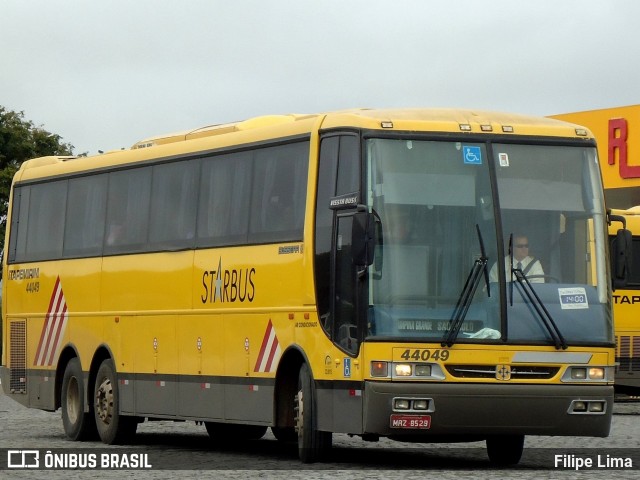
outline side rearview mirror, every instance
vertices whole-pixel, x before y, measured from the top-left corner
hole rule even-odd
[[[612,238],[611,245],[612,285],[614,289],[619,288],[624,288],[627,284],[630,272],[632,261],[632,235],[630,231],[626,229],[621,229],[617,231],[616,236]]]

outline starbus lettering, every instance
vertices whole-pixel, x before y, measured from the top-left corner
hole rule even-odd
[[[220,258],[217,270],[204,271],[202,277],[203,293],[201,297],[202,304],[211,303],[240,302],[253,302],[255,295],[255,291],[254,276],[256,272],[255,268],[235,269],[223,269],[221,260]]]

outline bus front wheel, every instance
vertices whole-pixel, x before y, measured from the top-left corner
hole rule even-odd
[[[295,429],[297,433],[299,458],[305,463],[311,463],[322,459],[332,444],[332,434],[329,432],[324,432],[317,430],[317,414],[315,396],[312,380],[308,365],[304,364],[300,367],[298,383],[298,391],[295,397]]]
[[[117,380],[112,360],[108,359],[103,361],[98,370],[95,386],[94,395],[94,405],[95,421],[99,435],[102,441],[107,444],[117,444],[126,442],[134,435],[137,428],[137,423],[134,417],[123,416],[119,414],[119,401]]]
[[[61,396],[62,417],[65,434],[71,439],[77,441],[85,440],[95,438],[96,430],[96,426],[91,411],[85,414],[85,399],[84,380],[80,362],[78,358],[74,358],[69,361],[64,372],[62,385]]]
[[[505,466],[516,465],[520,460],[523,452],[524,444],[524,435],[506,435],[500,436],[490,437],[486,439],[487,453],[490,461],[493,465],[500,466]]]

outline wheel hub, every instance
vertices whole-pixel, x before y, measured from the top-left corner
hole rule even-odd
[[[301,389],[297,394],[295,398],[295,414],[296,412],[295,421],[295,430],[300,437],[303,433],[304,426],[303,428],[304,408],[303,393]]]
[[[109,424],[113,418],[114,402],[113,389],[111,383],[108,379],[104,379],[96,392],[95,403],[95,410],[98,416],[104,423]]]

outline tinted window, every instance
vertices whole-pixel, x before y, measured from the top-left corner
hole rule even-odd
[[[255,152],[255,179],[252,194],[250,229],[250,243],[259,243],[271,241],[280,242],[301,240],[304,221],[304,211],[305,205],[309,147],[308,143],[297,143],[262,149]]]
[[[31,187],[27,186],[16,188],[13,195],[12,216],[9,257],[9,261],[23,262],[26,258],[27,228]],[[24,228],[17,228],[22,225]]]
[[[238,244],[295,241],[302,239],[306,197],[309,143],[301,142],[205,158],[152,165],[52,182],[17,187],[14,192],[9,257],[10,262],[34,261],[70,257],[109,255]]]
[[[340,195],[359,191],[359,174],[360,170],[359,141],[358,137],[354,136],[342,136],[340,139],[340,156],[336,195]]]
[[[67,180],[36,185],[31,187],[29,207],[26,243],[26,254],[29,260],[43,260],[61,257],[62,252],[66,205]]]
[[[107,174],[69,180],[68,193],[67,216],[64,239],[64,256],[101,255],[104,234],[106,210],[107,188]]]
[[[151,179],[151,168],[139,168],[110,173],[109,178],[106,234],[104,249],[105,253],[120,253],[141,251],[146,248],[150,201]]]
[[[207,246],[213,246],[246,243],[249,221],[249,208],[251,181],[252,154],[248,151],[234,154],[217,156],[203,160],[202,168],[198,220],[198,245]]]
[[[168,249],[192,246],[195,238],[195,228],[197,193],[198,184],[197,177],[199,164],[195,161],[167,164],[153,166],[153,176],[151,200],[151,211],[149,229],[149,240],[151,248],[168,248]]]
[[[331,327],[328,322],[330,321],[330,287],[331,257],[330,257],[332,237],[333,212],[329,207],[331,198],[335,196],[339,141],[339,137],[330,137],[322,140],[318,171],[318,179],[316,207],[315,254],[315,270],[317,302],[323,328],[330,332]]]

